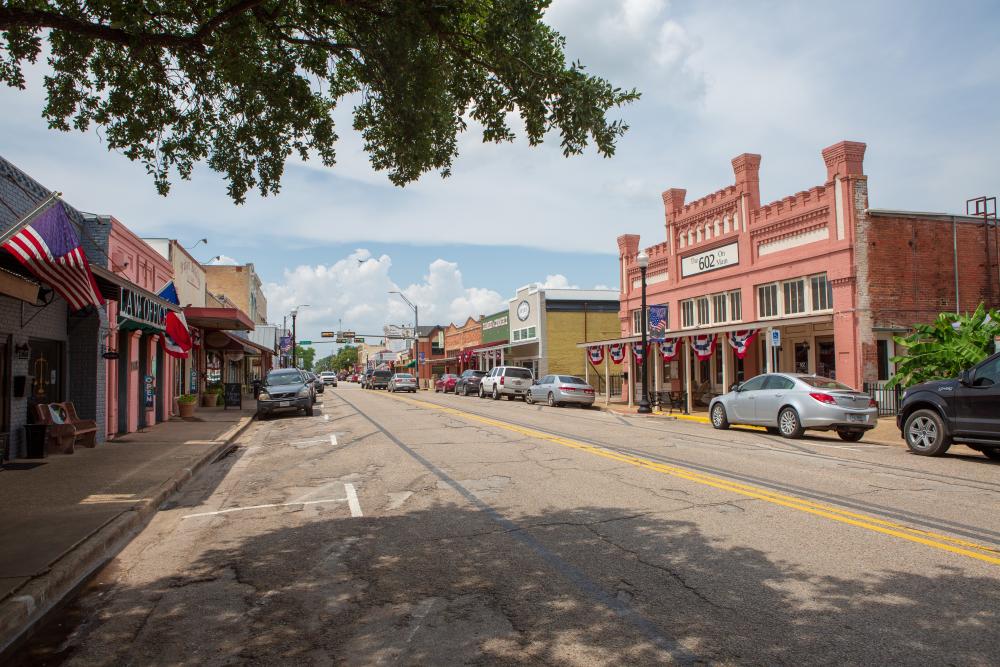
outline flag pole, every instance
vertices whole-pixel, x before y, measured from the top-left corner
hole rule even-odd
[[[9,229],[0,234],[0,246],[2,246],[27,226],[59,200],[62,194],[61,192],[53,192],[45,200],[16,223]]]

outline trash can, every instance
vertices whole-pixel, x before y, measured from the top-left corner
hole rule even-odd
[[[26,457],[32,459],[46,457],[45,445],[47,426],[46,424],[29,424],[24,426],[26,438]]]

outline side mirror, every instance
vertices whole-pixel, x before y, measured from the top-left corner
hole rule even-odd
[[[732,385],[730,390],[733,391],[738,392],[742,391],[743,383],[741,382],[737,382]]]
[[[970,386],[972,381],[972,374],[970,370],[963,370],[960,374],[959,379],[960,383],[964,386]]]

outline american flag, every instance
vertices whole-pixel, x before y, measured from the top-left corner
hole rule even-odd
[[[49,285],[68,302],[71,311],[75,312],[91,304],[99,306],[104,303],[90,269],[88,262],[62,202],[56,202],[3,244],[3,248],[12,254],[30,271],[41,280]]]
[[[654,340],[663,340],[668,329],[667,312],[667,305],[656,305],[649,308],[650,337]]]

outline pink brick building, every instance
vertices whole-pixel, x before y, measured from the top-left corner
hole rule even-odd
[[[888,378],[894,370],[889,359],[896,354],[892,336],[908,330],[916,322],[931,321],[940,311],[971,310],[979,303],[1000,304],[1000,243],[995,225],[984,225],[983,219],[939,214],[869,209],[868,179],[863,170],[865,143],[842,141],[821,151],[827,174],[822,184],[762,206],[759,191],[760,155],[744,154],[733,159],[734,184],[688,203],[685,190],[673,188],[663,192],[666,240],[648,247],[647,304],[667,306],[668,339],[680,339],[681,352],[675,361],[665,364],[655,348],[647,356],[650,388],[683,390],[694,409],[710,394],[723,392],[736,381],[769,370],[826,374],[854,387]],[[588,343],[634,345],[641,334],[639,236],[626,234],[619,237],[621,339]],[[733,331],[758,331],[744,358],[739,359],[728,339]],[[705,346],[714,334],[716,348],[700,361],[692,351],[692,336]],[[769,344],[772,329],[780,334],[780,345],[773,352]],[[638,382],[639,374],[629,353],[629,376]]]

